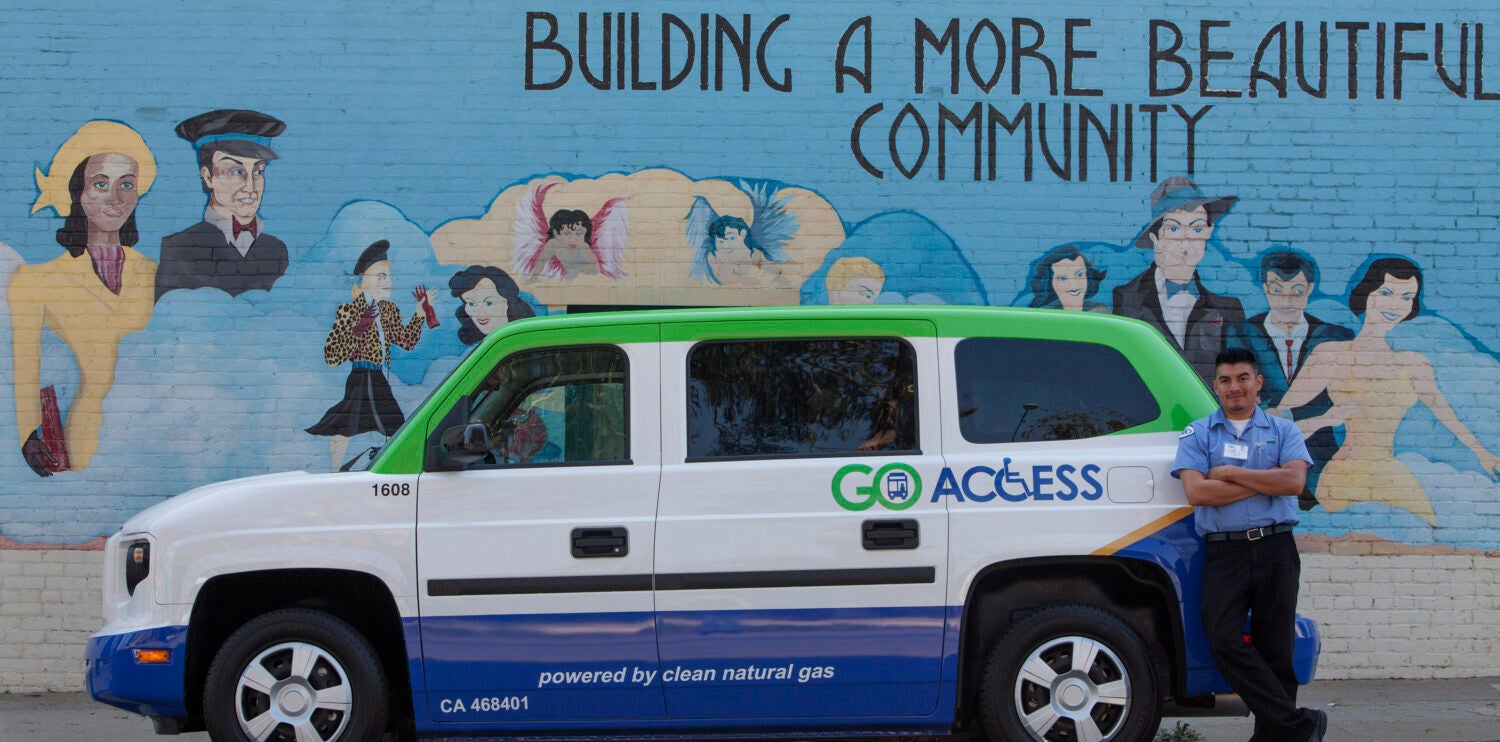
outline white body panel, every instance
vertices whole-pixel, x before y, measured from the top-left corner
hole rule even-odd
[[[942,506],[919,501],[897,512],[878,505],[856,513],[840,507],[831,495],[830,482],[841,468],[852,463],[876,470],[894,461],[914,468],[925,482],[935,479],[943,465],[936,404],[917,405],[920,453],[787,457],[765,460],[687,461],[687,401],[681,392],[664,395],[662,491],[657,523],[658,628],[662,667],[713,667],[726,658],[752,657],[767,663],[807,663],[813,659],[844,671],[837,683],[847,683],[842,714],[927,714],[935,703],[939,679],[948,545],[947,513]],[[776,688],[665,686],[668,709],[673,716],[716,717],[777,715],[784,702]],[[862,545],[864,522],[910,520],[918,524],[919,544],[915,549],[869,550]],[[905,338],[915,352],[919,400],[935,399],[940,386],[936,343],[930,338]],[[663,344],[663,390],[686,390],[691,343]],[[882,690],[903,689],[888,696],[866,689],[878,653],[890,653],[886,643],[902,643],[912,656],[889,661]],[[931,569],[931,579],[903,584],[893,573],[913,569]],[[700,587],[672,588],[675,575],[692,575]],[[782,328],[790,338],[811,329],[802,323],[788,323]],[[840,579],[867,580],[869,584],[835,585]],[[741,579],[760,584],[728,587]]]
[[[417,477],[366,473],[314,474],[295,472],[242,479],[203,487],[159,504],[133,517],[112,540],[106,570],[106,616],[112,602],[117,608],[126,602],[118,574],[123,557],[115,555],[114,545],[145,537],[153,541],[152,568],[145,585],[158,606],[191,606],[200,588],[212,578],[235,573],[284,569],[333,569],[369,573],[380,579],[391,591],[403,615],[416,614],[415,528]],[[408,496],[380,496],[375,486],[408,485]],[[185,611],[176,609],[157,615],[161,626]]]

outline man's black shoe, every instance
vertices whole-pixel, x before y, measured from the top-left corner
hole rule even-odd
[[[1309,739],[1309,742],[1323,742],[1326,732],[1328,724],[1328,717],[1326,712],[1321,710],[1313,709],[1312,712],[1315,715],[1316,727],[1313,733]]]

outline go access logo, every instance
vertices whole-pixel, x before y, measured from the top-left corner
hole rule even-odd
[[[863,464],[849,464],[839,469],[832,479],[831,488],[834,499],[844,509],[857,512],[869,509],[878,502],[888,510],[907,510],[921,498],[922,480],[915,468],[903,463],[890,463],[880,468],[869,480],[869,484],[857,485],[852,488],[854,498],[844,495],[844,480],[851,475],[869,475],[873,471],[871,467]]]
[[[1021,503],[1029,501],[1096,502],[1104,495],[1104,485],[1098,477],[1103,468],[1095,464],[1040,464],[1027,467],[1016,465],[1007,457],[998,469],[981,465],[971,467],[959,475],[944,466],[929,500],[934,503],[950,496],[955,503],[986,503],[990,502]],[[877,503],[890,510],[904,510],[913,506],[922,496],[922,480],[915,468],[903,463],[890,463],[877,470],[862,464],[845,465],[836,472],[831,483],[832,496],[841,508],[856,512],[870,509]]]

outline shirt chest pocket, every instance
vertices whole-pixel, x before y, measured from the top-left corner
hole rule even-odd
[[[1261,469],[1272,468],[1278,465],[1277,455],[1278,447],[1275,438],[1251,444],[1249,448],[1249,457],[1246,465],[1252,468]]]

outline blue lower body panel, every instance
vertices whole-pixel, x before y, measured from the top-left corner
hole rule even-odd
[[[799,735],[940,734],[951,731],[955,705],[958,607],[932,607],[718,611],[613,614],[434,617],[405,622],[408,648],[420,643],[426,687],[413,684],[418,730],[425,734],[616,738],[630,735],[709,737]]]
[[[187,626],[171,626],[121,634],[92,637],[87,645],[87,687],[93,699],[141,715],[177,717],[185,716],[185,670]],[[170,662],[145,665],[137,662],[133,651],[138,649],[166,649],[170,651]]]

